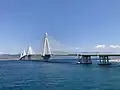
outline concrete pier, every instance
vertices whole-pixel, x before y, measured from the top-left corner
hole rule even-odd
[[[76,64],[82,64],[81,55],[77,55],[77,60]]]
[[[31,55],[27,55],[28,60],[29,60],[33,59],[31,57]]]
[[[111,63],[110,64],[108,56],[104,55],[100,55],[102,56],[99,56],[99,61],[98,65],[110,65]]]
[[[44,61],[48,61],[50,59],[51,55],[49,54],[47,54],[43,56],[42,57]]]
[[[82,55],[82,56],[81,60],[82,64],[92,64],[91,57],[90,55]]]

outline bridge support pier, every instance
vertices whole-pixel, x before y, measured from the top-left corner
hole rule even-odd
[[[98,64],[99,65],[110,65],[111,63],[110,64],[108,56],[102,55],[103,56],[99,56],[99,60],[100,60]]]
[[[77,54],[77,63],[75,64],[82,64],[82,61],[80,53],[78,56]]]
[[[43,56],[42,57],[44,61],[48,61],[50,59],[51,55],[49,54],[47,54]]]
[[[90,55],[82,55],[81,63],[84,64],[92,64],[91,57]]]
[[[31,55],[27,55],[28,60],[31,60]]]

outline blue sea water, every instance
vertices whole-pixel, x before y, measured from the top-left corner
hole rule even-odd
[[[6,61],[0,61],[0,90],[120,90],[120,68],[119,63],[114,63],[113,65],[109,66],[98,66],[97,63],[93,63],[92,65],[87,65],[75,64],[76,61],[72,60],[54,60],[50,62],[32,61],[21,61],[13,60],[10,60]]]

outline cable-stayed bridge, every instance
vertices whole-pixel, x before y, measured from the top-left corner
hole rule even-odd
[[[31,49],[33,48],[29,46],[25,51],[24,49],[24,51],[21,55],[21,57],[27,55],[36,55],[34,54],[38,55],[39,54],[44,56],[45,54],[58,55],[66,55],[71,53],[71,54],[75,53],[73,54],[77,54],[78,48],[74,47],[70,47],[63,44],[54,39],[52,36],[48,36],[48,35],[49,34],[45,33],[44,39],[42,44],[40,48],[40,53],[35,53],[33,49]]]
[[[89,53],[85,52],[87,53],[80,52],[80,49],[76,47],[70,47],[63,44],[62,44],[53,38],[53,37],[47,35],[49,34],[45,33],[44,39],[42,44],[43,44],[41,48],[41,52],[39,53],[37,53],[33,52],[32,47],[29,46],[22,54],[21,52],[20,60],[24,60],[27,56],[29,61],[31,58],[32,57],[34,56],[39,58],[40,59],[42,58],[43,60],[47,60],[53,56],[77,56],[79,60],[81,60],[85,63],[89,64],[93,63],[91,61],[91,56],[98,56],[100,60],[100,64],[102,63],[102,65],[107,65],[111,64],[109,62],[109,58],[107,57],[112,56],[120,56],[120,54],[118,53]],[[79,61],[80,63],[82,62],[80,61]],[[103,61],[104,61],[103,63],[102,60]]]

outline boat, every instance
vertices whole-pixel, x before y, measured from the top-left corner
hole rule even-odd
[[[77,61],[76,64],[81,64],[81,62],[79,61]]]

